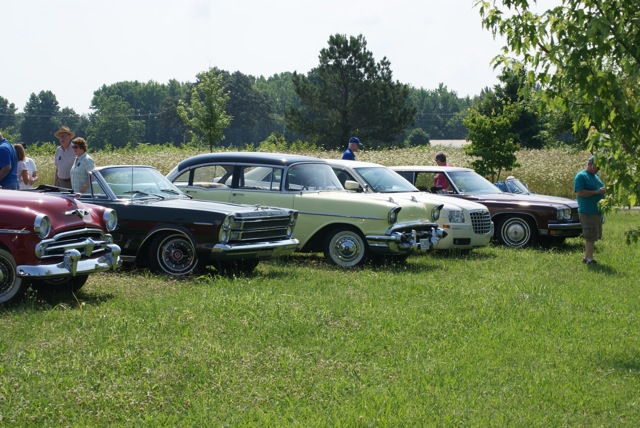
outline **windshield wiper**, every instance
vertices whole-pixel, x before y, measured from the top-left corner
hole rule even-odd
[[[162,199],[166,199],[162,196],[157,194],[150,194],[142,191],[136,190],[131,190],[133,191],[127,191],[122,193],[125,194],[132,194],[135,196],[151,196]]]

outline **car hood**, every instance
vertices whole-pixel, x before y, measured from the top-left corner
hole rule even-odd
[[[352,217],[376,217],[385,218],[389,211],[398,206],[402,208],[398,217],[398,222],[411,222],[415,221],[426,222],[431,222],[431,214],[424,202],[418,198],[414,200],[389,194],[363,193],[354,193],[343,191],[332,191],[330,192],[309,192],[301,193],[300,197],[296,198],[294,208],[302,213],[317,212],[325,212],[333,214],[346,215]]]
[[[0,203],[7,211],[13,211],[16,215],[10,215],[5,211],[3,223],[11,222],[16,227],[33,226],[33,220],[37,214],[43,214],[48,216],[54,233],[86,227],[102,229],[102,225],[91,215],[85,213],[97,210],[102,210],[102,208],[80,202],[70,196],[57,196],[33,192],[23,191],[0,190]]]
[[[480,203],[489,203],[495,201],[495,202],[506,203],[512,202],[513,204],[524,205],[545,205],[550,206],[565,205],[572,208],[577,208],[577,201],[571,199],[559,197],[536,194],[528,195],[523,195],[507,193],[496,193],[494,194],[479,194],[481,195],[465,194],[464,196]]]
[[[487,210],[486,206],[479,203],[468,200],[456,198],[452,198],[448,196],[415,191],[417,192],[410,192],[387,194],[390,196],[399,196],[408,198],[415,197],[422,201],[424,201],[433,204],[445,204],[445,208],[452,209],[460,209],[473,211],[478,210]]]
[[[290,210],[277,207],[271,207],[256,205],[228,203],[224,202],[204,201],[192,199],[179,199],[174,199],[155,200],[144,202],[140,202],[140,204],[148,204],[154,207],[182,210],[186,209],[208,213],[212,212],[223,213],[227,215],[242,213],[255,213],[259,212],[265,215],[270,214],[274,214],[281,215],[289,212]]]

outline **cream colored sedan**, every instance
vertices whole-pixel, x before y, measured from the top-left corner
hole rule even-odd
[[[179,163],[166,177],[179,188],[196,199],[236,203],[265,205],[295,209],[299,213],[294,235],[300,242],[298,252],[323,252],[328,262],[347,268],[361,264],[368,258],[388,257],[405,258],[413,253],[429,251],[446,234],[434,221],[438,219],[442,205],[438,203],[429,208],[420,201],[374,194],[355,194],[345,190],[327,162],[313,157],[286,154],[241,152],[222,152],[195,156]]]

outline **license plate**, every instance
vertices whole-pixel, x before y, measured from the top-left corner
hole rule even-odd
[[[431,243],[429,239],[420,239],[419,242],[419,248],[422,250],[429,250],[431,246]]]

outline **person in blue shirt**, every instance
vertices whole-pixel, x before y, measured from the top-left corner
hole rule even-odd
[[[355,160],[355,154],[359,149],[363,147],[363,145],[357,137],[350,137],[347,149],[343,152],[342,159],[351,160]]]
[[[592,264],[596,263],[593,256],[595,245],[595,241],[602,239],[602,222],[603,224],[602,212],[598,204],[599,201],[603,199],[606,192],[606,188],[597,174],[599,168],[595,165],[593,155],[588,159],[586,168],[577,173],[574,179],[574,191],[577,196],[578,208],[580,219],[582,226],[583,237],[585,238],[585,257],[582,261],[587,264]]]
[[[18,190],[19,186],[18,177],[18,158],[14,147],[0,132],[0,187],[3,189],[14,190]]]

